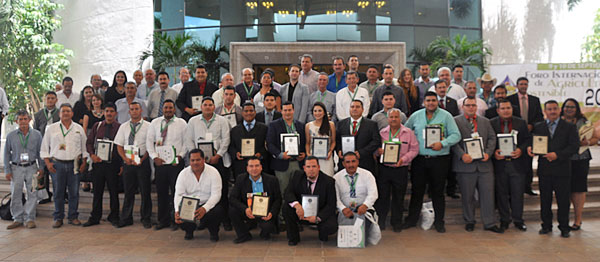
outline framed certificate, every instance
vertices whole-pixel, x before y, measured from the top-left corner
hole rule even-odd
[[[282,151],[287,153],[288,156],[298,156],[299,154],[299,139],[298,135],[294,134],[288,134],[290,135],[285,135],[283,136],[282,147],[283,147]]]
[[[237,124],[237,120],[236,115],[235,113],[225,114],[224,116],[227,120],[231,128],[235,127]]]
[[[585,125],[581,126],[581,128],[579,130],[579,140],[581,140],[585,139],[589,141],[593,136],[595,130],[592,124],[590,123],[586,123]],[[579,149],[578,153],[581,154],[586,151],[589,147],[590,146],[580,146]]]
[[[515,138],[516,137],[511,134],[497,134],[498,142],[498,148],[500,151],[500,155],[505,156],[511,156],[511,153],[515,151],[516,149],[516,143]]]
[[[201,108],[203,96],[192,96],[192,108],[197,109],[195,110],[201,111]]]
[[[245,139],[241,139],[241,151],[240,153],[242,157],[251,157],[255,155],[255,138],[243,138]]]
[[[252,206],[252,215],[260,217],[264,217],[268,216],[269,210],[269,197],[267,196],[253,195]]]
[[[196,198],[191,197],[183,196],[181,202],[180,201],[179,213],[180,219],[186,222],[190,222],[195,223],[195,212],[200,206],[200,200]]]
[[[302,201],[301,205],[304,211],[304,217],[308,217],[315,216],[318,214],[318,204],[319,196],[317,195],[302,195]]]
[[[474,160],[476,160],[483,159],[484,155],[483,144],[481,139],[477,138],[471,138],[467,139],[464,139],[463,141],[465,145],[465,152]]]
[[[329,151],[329,146],[330,148],[329,142],[330,142],[328,137],[312,137],[312,155],[319,159],[326,159]]]
[[[401,143],[384,143],[383,158],[382,164],[396,164],[400,159],[400,155]]]
[[[342,136],[341,140],[342,142],[342,155],[348,152],[355,152],[355,137],[353,136]]]
[[[101,139],[97,139],[99,140],[96,140],[95,153],[103,162],[111,162],[112,160],[113,144],[114,146],[113,141]]]
[[[532,149],[532,153],[538,155],[544,155],[548,153],[548,136],[544,136],[534,135],[533,138]]]
[[[214,146],[213,142],[198,142],[197,144],[197,148],[203,151],[206,161],[214,156]]]
[[[164,164],[178,164],[178,159],[176,155],[176,150],[174,146],[157,146],[156,149],[158,156],[161,159],[166,163]]]
[[[138,146],[134,145],[124,145],[124,149],[126,157],[130,159],[136,164],[141,164],[140,154],[140,150]]]
[[[442,138],[442,130],[441,126],[436,125],[432,125],[430,126],[426,126],[425,131],[425,148],[432,148],[433,143],[441,142]]]

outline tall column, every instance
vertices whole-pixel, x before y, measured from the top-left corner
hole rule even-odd
[[[186,25],[184,23],[185,13],[185,0],[161,0],[162,29],[182,28]],[[180,34],[183,34],[183,31],[167,31],[168,35],[172,36]]]

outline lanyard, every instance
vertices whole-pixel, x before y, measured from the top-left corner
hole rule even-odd
[[[352,175],[352,180],[349,179],[349,175],[346,175],[346,179],[350,187],[350,197],[356,197],[356,185],[358,173],[356,173],[353,177]]]
[[[223,109],[224,115],[225,115],[229,114],[234,113],[235,109],[235,105],[233,105],[231,110],[229,111],[227,111],[227,107],[226,109],[225,105],[223,105]]]
[[[319,93],[319,98],[320,96],[319,101],[319,102],[323,102],[324,98],[325,98],[327,93],[325,92],[321,93],[320,91]]]
[[[247,86],[243,81],[243,85],[248,96],[249,98],[252,92],[253,92],[254,86],[253,84],[251,88],[250,89],[249,91],[247,87]]]
[[[288,123],[284,121],[284,123],[286,127],[287,133],[294,133],[296,132],[293,120],[292,123],[291,127],[286,124]]]
[[[136,127],[135,129],[132,122],[130,122],[130,126],[131,132],[133,135],[133,137],[135,137],[138,131],[141,129],[142,123],[140,122],[139,126],[136,130]]]
[[[29,131],[26,137],[25,138],[24,140],[23,138],[23,134],[21,133],[19,133],[20,142],[24,149],[27,149],[28,142],[29,136],[31,132],[32,131]]]
[[[52,118],[54,110],[54,109],[51,111],[47,110],[49,109],[43,109],[45,110],[45,114],[44,115],[46,119],[46,122],[49,123],[51,118]],[[51,116],[49,117],[48,118],[48,113],[51,113]]]
[[[400,132],[401,130],[401,128],[398,128],[397,132],[392,136],[392,131],[390,126],[389,135],[389,140],[387,140],[391,142],[392,141],[392,137],[396,138]]]
[[[208,120],[204,119],[204,117],[201,118],[202,121],[205,122],[206,126],[207,126],[207,130],[209,130],[215,119],[215,117],[213,114],[213,118],[212,116],[211,120],[207,121]]]
[[[348,95],[350,96],[351,100],[351,102],[354,101],[355,98],[358,92],[358,86],[357,88],[356,86],[355,91],[353,96],[349,90],[348,88]]]
[[[174,116],[168,121],[167,121],[165,126],[163,128],[163,122],[161,122],[161,126],[160,129],[161,133],[172,123],[175,117]],[[166,121],[166,118],[165,119]]]
[[[63,127],[62,123],[61,122],[60,126],[63,137],[64,138],[70,133],[72,129],[69,129],[65,134]]]
[[[146,98],[147,98],[149,94],[152,90],[148,84],[146,84]]]

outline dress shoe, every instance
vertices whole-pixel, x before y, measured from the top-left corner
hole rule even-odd
[[[543,228],[542,227],[539,231],[539,234],[542,235],[551,233],[552,231],[551,229]]]
[[[218,234],[212,235],[211,233],[210,237],[210,241],[212,242],[216,242],[220,239],[219,238]]]
[[[570,228],[570,230],[575,231],[577,231],[581,229],[581,224],[579,225],[573,224]]]
[[[39,204],[43,204],[50,203],[51,201],[51,197],[45,199],[43,199],[39,201]]]
[[[225,231],[232,231],[233,229],[231,224],[229,223],[223,223],[223,227]]]
[[[154,229],[157,230],[161,230],[161,229],[169,227],[171,225],[166,225],[158,224],[156,225],[155,225]]]
[[[23,223],[21,222],[15,222],[17,221],[14,222],[6,227],[7,230],[13,229],[23,226]]]
[[[531,196],[538,196],[538,193],[537,193],[532,190],[530,190],[526,192],[525,193]]]
[[[122,228],[128,226],[133,225],[133,222],[119,222],[118,226],[116,227],[118,228]]]
[[[323,236],[325,237],[319,237],[319,240],[323,242],[327,242],[328,240],[328,236]]]
[[[63,221],[61,220],[55,220],[52,226],[54,228],[59,228],[63,225]]]
[[[446,194],[453,199],[460,199],[460,196],[455,193],[448,193],[450,194]]]
[[[152,223],[149,221],[146,221],[142,222],[144,228],[147,229],[151,228],[152,227]]]
[[[173,231],[177,231],[179,229],[179,225],[175,223],[172,223],[170,226],[171,230]]]
[[[470,232],[474,231],[474,227],[475,225],[471,223],[465,225],[465,230],[469,232]]]
[[[34,221],[30,221],[26,222],[25,226],[29,229],[30,229],[36,228],[36,225]]]
[[[251,234],[247,234],[246,236],[239,237],[233,240],[234,245],[235,244],[238,244],[246,242],[252,240],[252,236]]]
[[[515,223],[515,228],[516,228],[521,231],[525,231],[527,230],[527,226],[523,223]]]
[[[288,246],[296,246],[298,243],[299,242],[295,241],[289,240],[288,242]]]
[[[193,239],[193,231],[186,231],[186,233],[184,237],[185,240],[189,240]]]
[[[434,225],[435,228],[438,233],[445,233],[446,231],[445,227],[442,223],[441,225]]]
[[[76,226],[80,226],[82,223],[76,218],[74,219],[72,219],[68,220],[68,224],[70,224]]]
[[[509,223],[507,222],[501,222],[500,224],[500,228],[503,230],[507,230],[509,227]]]
[[[403,223],[401,227],[403,228],[401,229],[406,229],[414,227],[416,227],[416,223],[412,223],[407,222]]]
[[[403,231],[402,230],[402,226],[400,225],[394,225],[393,227],[393,231],[398,233],[399,232]]]
[[[486,228],[485,229],[486,231],[490,231],[492,232],[501,234],[505,232],[504,231],[503,229],[498,227],[499,226],[494,225],[494,226]]]
[[[100,222],[96,221],[89,220],[87,221],[83,224],[83,227],[87,227],[95,225],[98,225],[99,223]]]
[[[569,230],[562,230],[561,233],[561,237],[565,238],[569,238],[570,237],[570,233]]]

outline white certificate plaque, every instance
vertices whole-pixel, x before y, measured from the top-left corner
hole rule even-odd
[[[214,156],[214,147],[213,142],[201,142],[197,143],[197,148],[203,151],[204,155],[206,160],[208,160]]]
[[[320,159],[326,159],[328,155],[330,145],[329,144],[329,138],[327,137],[312,137],[312,155],[317,158]]]
[[[308,217],[315,216],[318,214],[318,204],[319,196],[317,195],[302,195],[302,202],[301,204],[304,211],[304,217]]]
[[[289,156],[299,156],[299,139],[298,135],[294,134],[289,134],[291,135],[284,135],[283,138],[282,144],[283,148],[283,152],[287,152],[288,157]]]
[[[438,142],[441,142],[442,138],[442,129],[440,126],[434,125],[432,126],[427,126],[425,129],[425,148],[432,148],[432,145]]]
[[[532,153],[538,155],[544,155],[548,153],[548,136],[544,136],[534,135],[533,138],[532,149]]]
[[[191,197],[183,196],[180,204],[179,213],[180,219],[186,222],[190,222],[194,223],[196,219],[195,216],[195,211],[199,208],[200,204],[200,200],[196,198]]]
[[[255,138],[243,138],[245,139],[241,139],[241,151],[240,153],[242,157],[251,157],[255,155]]]
[[[355,152],[355,137],[353,136],[342,136],[341,141],[342,139],[342,155],[348,152]]]
[[[112,161],[112,157],[113,147],[114,146],[113,141],[101,139],[97,139],[96,142],[96,148],[95,146],[96,151],[95,154],[104,162],[110,162]]]
[[[516,142],[514,136],[511,134],[497,134],[498,142],[498,148],[500,151],[499,155],[506,156],[511,156],[511,153],[515,151],[516,149]]]
[[[483,151],[483,147],[482,140],[478,138],[472,138],[468,139],[464,139],[463,141],[465,146],[466,155],[467,154],[474,160],[476,160],[483,159],[484,155]]]
[[[203,98],[203,96],[192,96],[192,108],[197,110],[200,111],[201,111],[201,107]]]

